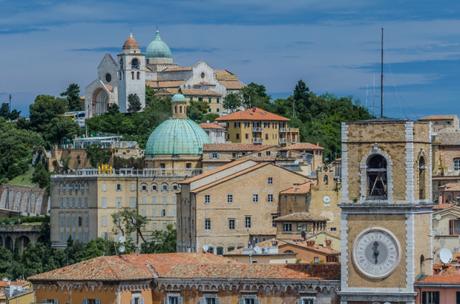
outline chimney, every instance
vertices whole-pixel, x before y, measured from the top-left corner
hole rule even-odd
[[[328,239],[326,239],[325,242],[327,248],[331,248],[332,240]]]

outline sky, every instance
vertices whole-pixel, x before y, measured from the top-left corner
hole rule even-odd
[[[117,54],[131,31],[143,49],[152,40],[156,29],[160,30],[163,40],[171,47],[175,62],[182,65],[191,65],[202,59],[215,68],[225,68],[237,74],[244,83],[254,82],[264,84],[272,98],[289,96],[299,78],[303,79],[314,93],[328,93],[340,96],[349,96],[375,113],[379,113],[380,49],[380,28],[384,28],[385,115],[393,117],[414,119],[427,114],[460,114],[460,1],[444,0],[433,1],[373,0],[181,0],[111,0],[34,0],[0,0],[0,101],[6,101],[11,93],[13,97],[13,107],[27,114],[29,105],[38,94],[58,95],[72,82],[79,83],[83,95],[86,86],[95,79],[97,66],[105,53]]]

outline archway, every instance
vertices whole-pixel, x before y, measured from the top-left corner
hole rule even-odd
[[[3,241],[3,239],[0,235],[0,247],[3,247],[4,246]]]
[[[17,251],[17,252],[22,253],[27,246],[30,242],[30,239],[26,236],[21,236],[17,238],[15,242],[15,246],[14,246]]]
[[[5,248],[9,249],[9,250],[13,251],[14,247],[13,240],[10,236],[7,236],[5,239]]]
[[[98,115],[102,114],[106,112],[108,107],[109,97],[107,93],[101,88],[99,88],[94,91],[92,101],[93,115]]]

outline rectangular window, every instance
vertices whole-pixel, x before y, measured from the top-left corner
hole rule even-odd
[[[460,220],[449,220],[449,234],[452,235],[460,235]]]
[[[205,195],[204,198],[204,202],[205,204],[209,204],[211,202],[211,198],[210,195]]]
[[[228,226],[230,230],[234,230],[235,228],[235,219],[228,219]]]
[[[216,296],[214,295],[205,295],[204,298],[204,304],[218,304],[218,300]]]
[[[292,230],[292,224],[290,223],[284,223],[283,226],[283,231],[286,232],[291,232]]]
[[[439,291],[426,291],[422,292],[422,304],[439,304]]]
[[[135,183],[131,183],[130,186],[130,191],[135,191],[136,189],[136,184]]]
[[[258,202],[258,194],[253,194],[252,199],[253,202],[256,203]]]
[[[106,192],[107,191],[107,187],[105,183],[104,182],[101,186],[103,192]]]
[[[301,303],[299,304],[314,304],[315,302],[315,297],[302,297],[299,302]]]
[[[167,298],[167,304],[180,304],[181,300],[180,302],[180,296],[178,295],[168,295]]]
[[[273,202],[273,194],[268,194],[267,197],[267,202]]]
[[[227,194],[227,203],[233,203],[233,195],[231,194]]]
[[[122,191],[122,187],[121,184],[117,183],[119,184],[116,184],[116,191]]]
[[[131,197],[130,196],[129,201],[130,208],[134,208],[132,209],[136,208],[136,197]]]
[[[460,292],[456,292],[456,304],[460,304]]]
[[[107,216],[102,216],[101,221],[102,227],[107,227],[107,223],[108,225],[107,220]]]
[[[252,223],[251,222],[251,216],[245,216],[245,228],[251,228]]]
[[[238,132],[237,134],[236,132],[236,139],[239,140],[239,136],[240,137]]]
[[[267,182],[269,184],[273,184],[273,178],[272,177],[268,177]]]
[[[460,170],[460,158],[455,158],[454,161],[454,170]]]
[[[216,152],[212,152],[211,154],[211,158],[214,159],[218,159],[219,158],[219,154]]]
[[[257,296],[253,295],[255,296],[243,296],[242,300],[242,304],[258,304],[258,301]]]
[[[204,229],[207,230],[211,230],[211,220],[210,218],[206,218],[204,224]]]
[[[101,200],[101,207],[103,208],[107,208],[107,199],[106,197],[102,197]]]
[[[272,214],[272,227],[276,227],[277,226],[276,223],[275,219],[279,217],[279,214]]]

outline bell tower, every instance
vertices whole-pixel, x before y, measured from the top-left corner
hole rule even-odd
[[[340,230],[341,234],[341,303],[415,303],[415,294],[414,283],[421,274],[431,275],[432,269],[431,217],[432,213],[431,166],[431,127],[429,123],[400,120],[372,120],[342,124],[342,188]]]
[[[141,52],[137,42],[132,34],[131,34],[124,43],[123,45],[122,52],[118,54],[119,66],[118,77],[119,75],[118,103],[121,112],[127,112],[129,107],[129,95],[137,96],[141,104],[141,110],[145,108],[145,74],[146,68],[145,61],[145,57]]]

